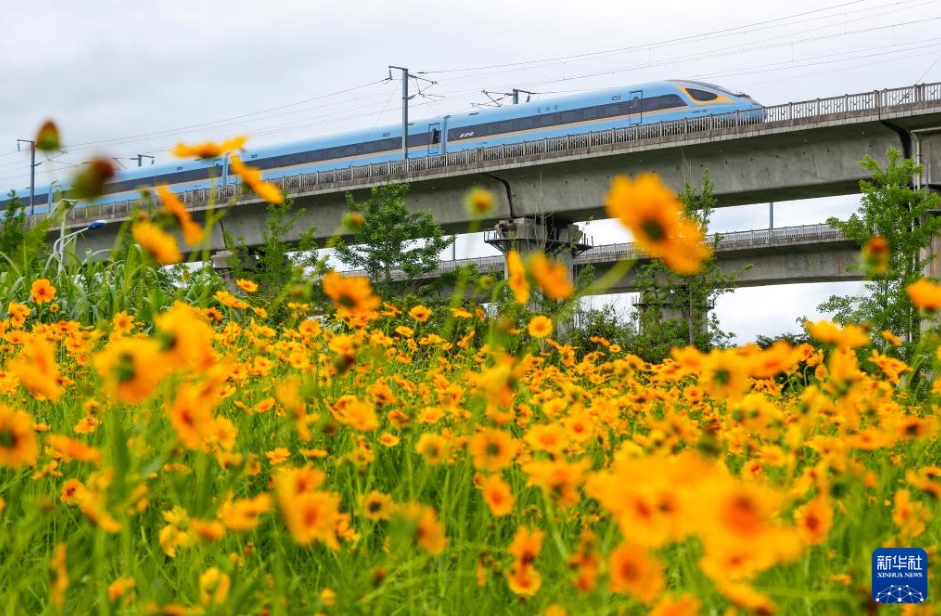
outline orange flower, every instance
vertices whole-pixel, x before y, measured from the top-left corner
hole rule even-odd
[[[528,260],[529,271],[535,281],[547,298],[554,300],[565,300],[574,294],[575,289],[569,279],[569,269],[564,263],[553,263],[543,252],[536,252],[531,255]]]
[[[196,157],[205,159],[218,157],[226,153],[242,149],[247,140],[247,136],[240,136],[224,141],[219,144],[211,142],[207,142],[190,146],[183,143],[178,143],[176,147],[171,152],[172,155],[180,158],[185,158]]]
[[[346,311],[350,313],[360,313],[374,310],[380,306],[380,299],[373,295],[369,279],[362,276],[344,276],[340,273],[331,271],[324,275],[323,286],[324,291],[331,300],[338,311]]]
[[[415,503],[411,503],[400,506],[399,513],[408,523],[416,525],[414,538],[416,543],[432,555],[438,554],[444,550],[447,545],[447,540],[443,524],[438,520],[435,511],[432,507]]]
[[[138,221],[133,225],[132,234],[135,241],[139,245],[160,264],[173,264],[181,262],[183,257],[176,239],[149,221]]]
[[[260,170],[244,165],[237,155],[233,155],[230,162],[232,170],[242,178],[243,182],[249,186],[258,196],[267,201],[274,204],[279,204],[284,201],[284,197],[279,188],[273,184],[263,181]]]
[[[157,192],[164,206],[164,210],[171,214],[176,220],[180,227],[187,245],[194,246],[200,243],[203,237],[203,231],[198,224],[194,222],[190,213],[186,208],[184,203],[171,192],[165,184],[157,187]]]
[[[700,612],[701,603],[698,598],[690,594],[684,594],[677,598],[664,596],[651,610],[647,616],[697,616]]]
[[[539,530],[532,531],[526,527],[520,525],[509,548],[510,554],[514,556],[517,562],[525,566],[532,564],[540,552],[545,534]]]
[[[54,602],[61,611],[65,600],[65,592],[69,585],[70,581],[67,569],[66,556],[67,543],[59,543],[56,547],[51,567],[55,574],[51,589]]]
[[[54,300],[56,293],[56,288],[52,285],[48,279],[38,279],[33,282],[31,286],[31,300],[40,305]]]
[[[60,383],[62,379],[56,360],[56,344],[41,336],[35,336],[27,341],[20,356],[9,364],[10,371],[16,375],[20,382],[35,398],[49,400],[55,402],[60,398],[63,389]]]
[[[40,451],[33,428],[33,421],[27,413],[11,409],[5,405],[0,405],[0,466],[10,467],[15,469],[34,464],[38,458]]]
[[[505,573],[510,590],[515,594],[522,596],[533,596],[537,593],[541,586],[541,577],[534,567],[515,564],[512,568]]]
[[[495,516],[503,516],[511,514],[516,500],[509,485],[504,481],[500,475],[492,475],[484,481],[482,486],[483,496],[491,512]]]
[[[236,285],[243,290],[249,293],[253,293],[257,291],[258,287],[257,283],[249,280],[243,279],[236,280]]]
[[[652,557],[641,547],[629,544],[623,544],[614,550],[609,557],[609,566],[611,578],[611,591],[629,594],[644,602],[649,603],[656,599],[665,587],[662,566],[656,559]]]
[[[842,329],[832,322],[822,320],[816,323],[805,321],[804,325],[810,335],[818,341],[829,344],[834,344],[842,348],[853,348],[867,345],[870,341],[869,337],[861,327],[851,324]]]
[[[825,495],[821,495],[799,509],[795,514],[799,534],[807,544],[816,545],[824,542],[833,523],[833,509]]]
[[[220,506],[217,515],[226,528],[238,532],[243,532],[253,530],[258,527],[260,523],[259,516],[272,508],[272,497],[267,493],[261,493],[252,498],[232,500],[230,492],[225,502]]]
[[[365,518],[372,520],[387,520],[391,519],[394,509],[394,501],[389,495],[373,490],[368,495],[361,497],[361,501]]]
[[[606,207],[608,215],[621,221],[632,233],[639,248],[650,257],[662,259],[669,268],[680,274],[693,274],[701,269],[702,262],[712,256],[712,249],[704,243],[704,233],[698,224],[683,217],[683,205],[672,191],[664,186],[659,177],[650,173],[645,173],[632,180],[622,176],[615,178],[606,201]]]
[[[518,304],[525,304],[529,301],[530,289],[529,284],[526,278],[525,270],[519,253],[514,249],[508,252],[506,258],[506,263],[508,275],[508,283]]]
[[[498,471],[511,465],[518,448],[517,443],[509,433],[497,429],[487,428],[473,435],[468,442],[468,450],[472,456],[474,466],[479,469],[489,471]]]
[[[881,334],[884,339],[894,346],[900,346],[902,343],[902,339],[894,334],[889,330],[883,330]]]
[[[882,237],[875,237],[868,240],[862,248],[862,259],[865,272],[868,276],[879,278],[885,276],[888,270],[890,257],[890,248],[888,240]]]
[[[417,321],[421,323],[427,322],[433,312],[430,309],[423,305],[418,305],[409,310],[409,316]]]
[[[53,120],[46,120],[41,126],[35,138],[35,145],[36,149],[48,153],[61,150],[61,145],[60,134],[57,126]]]

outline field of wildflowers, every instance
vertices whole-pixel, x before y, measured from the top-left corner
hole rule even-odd
[[[0,330],[0,610],[4,614],[655,614],[865,614],[877,611],[870,594],[871,552],[882,546],[918,546],[930,553],[930,605],[941,595],[936,505],[941,494],[937,419],[941,379],[916,396],[912,367],[872,349],[859,361],[871,333],[822,322],[808,326],[818,345],[675,350],[671,360],[653,366],[602,338],[589,354],[553,339],[557,324],[541,314],[517,324],[466,303],[432,307],[375,296],[368,280],[329,273],[317,282],[331,302],[324,313],[304,300],[288,303],[290,317],[276,323],[254,299],[255,281],[239,280],[237,289],[114,311],[108,318],[76,320],[67,314],[76,301],[55,287],[59,280],[36,271],[7,306]],[[653,177],[617,180],[608,197],[609,213],[631,227],[645,251],[688,273],[709,253],[699,229],[680,218],[677,199]],[[193,246],[204,232],[169,191],[160,189],[163,217],[134,220],[130,231],[152,270],[183,258],[171,225]],[[534,286],[554,301],[573,296],[564,270],[542,255],[526,260],[511,252],[507,285],[516,301],[525,305]],[[941,309],[941,288],[925,280],[909,291],[919,307]],[[262,196],[276,202],[282,196],[249,168],[233,166]],[[929,604],[886,609],[908,614],[935,614]],[[220,147],[204,143],[182,154],[216,156]],[[472,206],[485,212],[487,195],[474,194]],[[929,380],[940,364],[916,367]]]

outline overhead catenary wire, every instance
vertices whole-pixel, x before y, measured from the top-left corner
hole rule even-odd
[[[865,2],[865,0],[853,0],[853,1],[782,17],[700,34],[691,35],[647,43],[612,49],[536,60],[449,69],[442,69],[431,71],[423,71],[422,74],[434,74],[457,73],[498,69],[512,67],[520,67],[533,68],[532,64],[540,67],[637,51],[718,38],[725,36],[769,29],[771,23],[790,26],[809,21],[809,19],[790,23],[781,23],[795,18],[813,15]],[[881,10],[885,5],[878,6],[838,14],[833,16],[845,15],[865,11]],[[905,5],[922,0],[902,0],[890,6]],[[875,16],[870,16],[863,19],[869,19]]]
[[[681,64],[688,61],[738,57],[779,47],[811,43],[934,21],[941,18],[931,17],[849,30],[845,26],[933,4],[940,0],[904,0],[890,4],[869,5],[867,0],[855,0],[774,19],[646,44],[534,61],[513,62],[487,67],[462,67],[482,74],[470,75],[461,73],[459,69],[424,71],[419,74],[441,74],[436,96],[445,96],[446,113],[461,113],[479,94],[479,82],[465,88],[460,85],[476,80],[487,80],[488,89],[523,87],[545,90],[544,95],[596,91],[597,87],[578,88],[550,87],[604,76]],[[224,118],[135,135],[73,144],[69,150],[79,153],[98,147],[110,149],[107,155],[135,153],[165,153],[173,144],[170,140],[174,134],[186,132],[188,140],[209,139],[232,136],[226,129],[241,127],[253,137],[267,137],[314,127],[322,127],[368,117],[373,128],[380,124],[388,109],[389,94],[387,90],[371,93],[363,91],[387,81],[382,79],[322,95]],[[524,71],[538,71],[550,66],[537,66],[539,62],[555,61],[576,62],[583,57],[594,61],[628,50],[655,48],[778,29],[794,28],[796,24],[818,20],[828,20],[796,35],[791,33],[765,37],[753,44],[720,45],[709,50],[600,70],[567,71],[563,76],[532,77],[499,85],[494,82],[519,70],[482,73],[481,69],[522,66]],[[723,72],[705,72],[711,76],[742,76],[762,72],[781,74],[833,62],[844,64],[871,56],[868,49],[820,57],[819,61],[809,58],[741,68]],[[910,46],[904,51],[895,49],[885,52],[894,56],[907,57],[929,47],[915,48]],[[250,128],[254,123],[269,123],[280,118],[289,120],[257,129]],[[17,160],[0,164],[0,169],[23,164]],[[442,102],[412,103],[414,109],[429,103],[439,108]],[[330,113],[317,113],[338,106],[343,108]],[[363,95],[332,100],[357,92]],[[842,32],[825,32],[840,27]],[[823,32],[813,37],[807,33]],[[381,105],[376,99],[383,99],[386,104]],[[323,105],[310,105],[323,100]]]

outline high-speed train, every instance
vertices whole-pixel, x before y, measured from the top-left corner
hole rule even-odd
[[[733,92],[712,84],[695,81],[670,80],[642,84],[489,109],[482,109],[410,122],[408,134],[408,156],[415,158],[473,149],[709,115],[758,110],[763,108],[746,94]],[[246,150],[240,155],[244,162],[261,170],[266,179],[402,159],[402,128],[398,124],[279,145]],[[230,172],[227,157],[214,160],[196,160],[118,170],[97,204],[137,198],[139,189],[166,183],[175,192],[211,187],[213,183],[237,183],[240,179]],[[36,185],[33,203],[37,213],[43,213],[54,200],[51,189],[59,199],[68,189],[67,183],[59,182],[53,187]],[[15,189],[20,200],[29,201],[29,186]],[[6,208],[9,189],[0,192],[0,211]]]

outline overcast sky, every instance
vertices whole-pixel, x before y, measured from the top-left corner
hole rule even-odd
[[[399,122],[401,112],[400,81],[388,81],[389,65],[405,66],[428,80],[411,104],[411,118],[454,113],[491,100],[481,90],[504,93],[515,87],[534,92],[537,98],[670,78],[709,80],[771,104],[941,80],[941,0],[796,0],[781,4],[739,1],[677,2],[480,0],[462,4],[407,0],[367,1],[269,0],[265,2],[188,0],[0,0],[0,190],[24,189],[29,183],[29,154],[17,152],[16,139],[31,139],[44,118],[54,118],[59,124],[69,153],[38,168],[37,184],[68,176],[72,167],[96,153],[126,159],[145,153],[165,162],[174,143],[249,134],[253,146]],[[815,315],[814,307],[830,293],[857,289],[860,285],[795,285],[787,287],[741,290],[719,302],[717,311],[725,326],[745,341],[760,333],[795,331],[794,318]],[[775,205],[775,225],[808,224],[853,211],[858,200],[844,199]],[[714,221],[718,231],[767,227],[767,205],[719,211]],[[603,242],[623,238],[608,225],[593,223],[590,231]],[[478,248],[461,242],[458,257]]]

